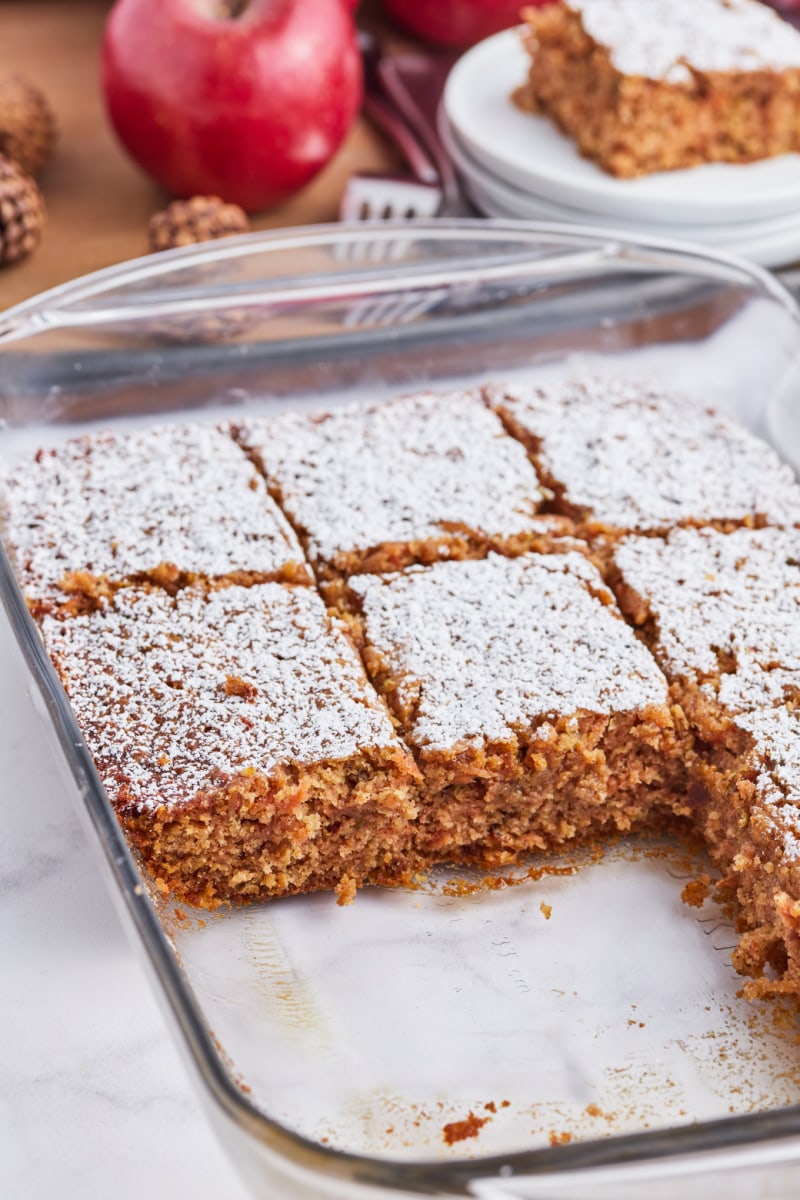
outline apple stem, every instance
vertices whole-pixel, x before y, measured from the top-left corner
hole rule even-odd
[[[219,16],[223,19],[235,19],[241,16],[245,12],[249,5],[249,0],[222,0],[219,7]]]

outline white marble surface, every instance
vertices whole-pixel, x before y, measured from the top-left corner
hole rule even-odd
[[[244,1200],[246,1193],[206,1119],[142,967],[113,909],[92,848],[64,789],[55,752],[48,747],[27,688],[25,671],[4,612],[0,610],[0,1032],[0,1195],[8,1200],[138,1200],[145,1195]]]

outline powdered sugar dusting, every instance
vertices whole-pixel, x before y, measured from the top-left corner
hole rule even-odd
[[[408,740],[422,751],[451,748],[461,742],[479,745],[490,739],[514,737],[514,731],[547,714],[570,714],[582,710],[599,713],[637,710],[666,702],[666,683],[651,656],[614,609],[597,597],[605,592],[598,572],[582,555],[571,553],[556,556],[526,555],[514,560],[491,554],[486,560],[445,563],[386,576],[356,576],[350,584],[363,601],[367,642],[380,653],[406,701],[420,694],[412,730],[405,730]]]
[[[773,829],[779,831],[786,853],[794,857],[800,856],[800,757],[797,750],[800,745],[800,719],[797,712],[779,708],[761,710],[739,716],[736,722],[755,739],[749,760],[754,770],[756,791],[755,800],[757,807],[766,811]]]
[[[741,521],[759,515],[774,524],[791,524],[800,519],[800,491],[790,470],[768,446],[739,425],[688,397],[669,393],[642,379],[575,378],[545,387],[520,384],[486,390],[491,405],[542,444],[537,454],[542,468],[564,488],[564,501],[590,518],[619,529],[658,530],[683,522]]]
[[[779,529],[738,530],[726,535],[713,530],[676,529],[666,538],[626,538],[619,545],[614,558],[625,582],[647,599],[658,627],[658,656],[668,675],[698,681],[733,713],[781,704],[789,697],[800,692],[800,531]]]
[[[336,565],[338,556],[355,552],[364,553],[389,543],[405,543],[472,532],[491,537],[530,533],[541,497],[537,477],[522,446],[507,435],[498,419],[472,393],[419,394],[374,407],[356,406],[317,416],[290,413],[271,420],[252,420],[241,426],[240,439],[261,456],[269,482],[279,488],[282,502],[294,525],[306,533],[312,559]]]
[[[303,554],[296,537],[243,451],[218,428],[200,424],[156,427],[123,435],[103,433],[78,439],[17,465],[5,480],[3,507],[7,533],[26,591],[40,599],[52,596],[66,571],[84,571],[120,582],[147,573],[166,561],[182,571],[216,578],[236,570],[275,576],[290,564],[303,562]]]
[[[800,34],[766,5],[755,0],[671,0],[655,14],[647,0],[566,0],[567,7],[581,16],[584,29],[596,42],[609,50],[613,65],[623,74],[677,83],[692,82],[692,72],[746,72],[800,68]]]
[[[384,707],[368,683],[357,654],[329,616],[315,590],[266,583],[252,588],[230,587],[206,596],[190,588],[173,598],[160,591],[123,590],[106,610],[62,621],[46,616],[41,625],[47,648],[62,675],[77,718],[112,800],[119,785],[127,780],[137,808],[181,805],[233,775],[252,768],[268,777],[280,764],[346,760],[371,747],[401,747]],[[227,694],[228,677],[244,681],[243,694]]]

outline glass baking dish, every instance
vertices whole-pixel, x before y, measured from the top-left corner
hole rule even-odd
[[[346,909],[325,894],[209,915],[161,900],[126,844],[1,547],[0,592],[41,701],[44,734],[61,744],[65,786],[94,830],[112,890],[145,958],[216,1127],[255,1196],[285,1198],[475,1196],[487,1200],[555,1197],[796,1196],[800,1191],[800,1056],[795,1015],[779,1008],[747,1005],[727,956],[736,934],[711,899],[698,910],[681,903],[681,885],[704,867],[699,850],[637,842],[520,869],[497,881],[443,869],[415,890],[365,891]],[[757,267],[666,242],[647,245],[604,233],[514,222],[440,222],[323,227],[238,238],[121,265],[56,289],[0,316],[0,460],[4,462],[85,429],[192,416],[210,419],[245,409],[335,405],[347,400],[518,375],[544,378],[576,368],[662,377],[735,414],[797,462],[800,443],[800,312],[784,289]]]

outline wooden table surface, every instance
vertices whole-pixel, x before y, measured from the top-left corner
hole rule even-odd
[[[146,227],[151,214],[166,203],[169,198],[139,170],[119,146],[104,114],[99,79],[99,49],[109,0],[4,0],[0,5],[0,71],[18,71],[40,86],[49,98],[59,121],[60,137],[56,155],[39,180],[48,206],[48,221],[41,246],[26,262],[0,269],[0,310],[76,276],[147,252]],[[253,228],[260,229],[335,220],[343,185],[353,170],[381,170],[395,163],[391,149],[369,125],[360,118],[334,160],[314,181],[290,201],[253,219]]]

